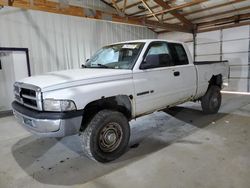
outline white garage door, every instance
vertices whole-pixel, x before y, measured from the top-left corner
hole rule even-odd
[[[221,30],[209,32],[201,33],[197,34],[196,43],[196,61],[203,60],[218,60],[222,59],[225,60],[229,60],[230,70],[230,80],[229,87],[224,90],[231,91],[250,92],[250,31],[250,25],[240,27]]]

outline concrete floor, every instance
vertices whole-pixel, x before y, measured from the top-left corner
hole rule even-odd
[[[82,155],[80,143],[76,135],[59,140],[55,139],[38,138],[30,134],[17,124],[12,116],[0,119],[0,188],[19,187],[17,188],[30,187],[104,187],[139,187],[147,188],[157,187],[192,188],[196,187],[227,188],[250,188],[250,96],[224,95],[222,107],[219,113],[215,115],[203,115],[200,110],[200,103],[187,103],[179,107],[163,112],[159,112],[143,117],[131,122],[132,135],[131,140],[131,145],[140,143],[138,147],[132,148],[121,158],[109,164],[98,164],[86,158]]]

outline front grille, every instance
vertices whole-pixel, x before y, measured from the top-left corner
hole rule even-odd
[[[37,104],[37,103],[36,99],[32,99],[26,98],[29,96],[23,95],[22,94],[23,103],[36,108],[38,107]]]
[[[31,97],[36,97],[36,91],[28,89],[22,88],[21,91],[22,95],[33,96]]]
[[[14,88],[15,100],[20,103],[30,108],[38,110],[42,110],[41,98],[41,94],[40,89],[39,87],[27,84],[17,82],[17,83],[14,84]]]

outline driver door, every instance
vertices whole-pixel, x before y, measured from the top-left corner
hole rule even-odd
[[[137,116],[154,111],[157,109],[161,109],[166,107],[177,102],[178,100],[178,94],[176,93],[178,85],[178,74],[175,73],[175,68],[173,62],[167,42],[156,41],[151,43],[146,51],[144,56],[144,60],[140,66],[140,70],[134,70],[134,82],[136,102],[136,116]]]

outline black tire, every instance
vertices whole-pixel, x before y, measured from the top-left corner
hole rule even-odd
[[[211,86],[210,86],[206,93],[201,99],[201,104],[203,112],[207,114],[214,114],[218,112],[221,105],[221,98],[220,87],[213,85]]]
[[[88,125],[84,131],[82,135],[82,144],[83,150],[86,156],[91,159],[100,162],[104,163],[112,161],[120,157],[127,150],[130,136],[130,129],[128,121],[126,117],[121,113],[116,111],[106,110],[102,110],[97,113],[90,121]]]

